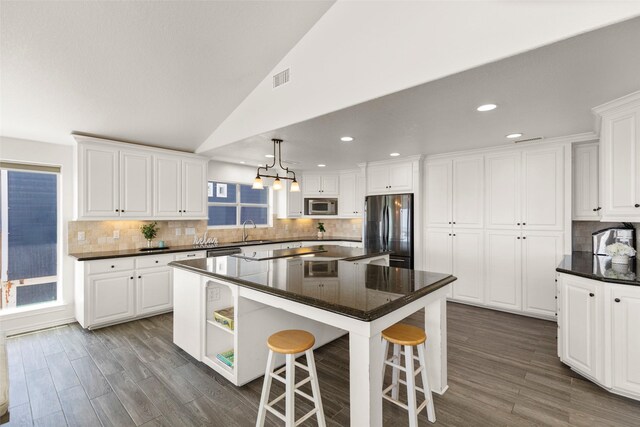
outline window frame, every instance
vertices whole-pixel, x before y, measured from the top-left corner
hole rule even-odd
[[[207,195],[207,215],[209,210],[209,206],[224,206],[229,207],[234,206],[236,209],[236,225],[209,225],[209,219],[207,216],[207,229],[238,229],[243,227],[241,221],[241,207],[250,207],[267,208],[267,224],[256,224],[256,228],[268,228],[273,226],[273,220],[272,216],[273,208],[273,194],[271,186],[263,186],[267,191],[267,204],[251,203],[243,203],[241,199],[241,193],[240,186],[245,185],[249,186],[252,184],[231,181],[211,180],[207,180],[207,189],[210,182],[211,183],[217,182],[236,186],[236,201],[231,203],[217,202],[209,202]]]

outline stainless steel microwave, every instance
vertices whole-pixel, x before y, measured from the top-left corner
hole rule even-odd
[[[337,215],[338,205],[338,201],[334,198],[329,198],[313,199],[305,198],[305,215]]]

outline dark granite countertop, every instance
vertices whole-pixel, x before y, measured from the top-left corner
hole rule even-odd
[[[638,262],[637,258],[632,258],[629,265],[620,265],[611,263],[611,258],[606,256],[595,256],[590,252],[575,252],[564,257],[562,261],[556,269],[559,272],[601,281],[622,284],[640,286],[640,279],[637,274],[638,268]]]
[[[211,257],[206,259],[171,262],[170,266],[230,282],[234,284],[281,297],[297,302],[365,321],[372,321],[443,287],[457,279],[453,275],[358,263],[351,261],[355,258],[364,258],[377,255],[362,253],[363,249],[326,246],[327,251],[322,253],[258,261],[230,256]],[[361,254],[351,258],[347,256],[350,249],[353,254],[359,250]],[[174,290],[179,293],[179,283]]]
[[[389,251],[373,250],[362,248],[354,248],[335,245],[318,245],[301,248],[281,249],[262,251],[242,251],[242,253],[230,255],[234,257],[255,261],[260,261],[281,258],[287,258],[299,256],[311,257],[327,259],[327,258],[344,260],[349,261],[356,261],[362,259],[392,253]]]
[[[75,258],[79,261],[85,261],[114,258],[151,255],[155,255],[167,253],[173,253],[203,250],[220,249],[262,245],[306,241],[329,242],[342,241],[361,242],[360,238],[347,237],[337,236],[320,239],[315,236],[304,236],[306,237],[282,238],[278,238],[269,240],[249,241],[245,243],[237,242],[221,243],[215,246],[198,246],[192,245],[174,246],[164,249],[160,249],[148,251],[142,251],[139,249],[133,249],[84,253],[73,253],[68,255]]]

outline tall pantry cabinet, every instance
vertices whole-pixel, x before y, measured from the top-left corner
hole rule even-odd
[[[555,318],[556,306],[555,268],[561,259],[564,251],[566,189],[565,160],[571,148],[565,144],[538,144],[540,145],[489,150],[471,155],[460,154],[427,158],[425,168],[427,195],[426,199],[425,262],[428,270],[453,273],[458,279],[452,288],[452,300],[547,318]]]

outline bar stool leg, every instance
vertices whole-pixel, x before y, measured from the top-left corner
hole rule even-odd
[[[286,427],[295,427],[295,355],[291,354],[286,354],[286,381],[285,398],[286,400],[285,407]]]
[[[393,385],[391,397],[397,401],[399,397],[399,391],[400,387],[399,380],[400,371],[399,368],[394,367],[392,373],[392,383]],[[394,344],[393,353],[394,363],[401,366],[401,346],[398,344]]]
[[[382,383],[384,386],[384,382],[386,370],[386,362],[388,355],[388,341],[384,339],[382,339],[382,361],[383,359],[382,368]]]
[[[256,423],[256,427],[263,427],[265,422],[266,412],[266,405],[270,402],[268,402],[270,391],[271,383],[272,379],[271,374],[273,370],[275,362],[273,351],[269,350],[266,369],[263,385],[262,394],[259,407],[258,415]]]
[[[312,349],[305,351],[307,361],[307,365],[309,369],[309,374],[311,377],[311,384],[313,395],[315,401],[316,413],[319,427],[326,427],[326,423],[320,392],[319,384],[313,351]]]
[[[423,369],[421,373],[422,377],[422,381],[425,397],[428,401],[427,408],[427,414],[429,422],[436,423],[436,418],[433,397],[430,384],[428,377],[426,361],[425,353],[426,347],[426,342],[423,344],[418,346],[418,350],[419,362]]]
[[[415,374],[413,354],[413,347],[408,345],[404,346],[406,369],[406,379],[408,402],[409,427],[418,427],[417,412],[416,390],[415,387]]]

